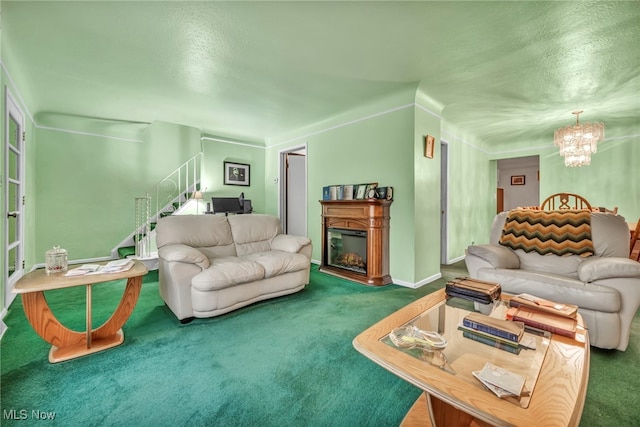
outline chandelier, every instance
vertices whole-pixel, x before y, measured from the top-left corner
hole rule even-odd
[[[590,123],[580,124],[579,119],[579,115],[584,111],[580,110],[572,112],[576,117],[576,124],[561,128],[554,132],[554,144],[559,147],[559,154],[564,157],[566,166],[575,167],[589,165],[591,162],[591,154],[597,153],[597,143],[601,141],[604,137],[604,123]]]

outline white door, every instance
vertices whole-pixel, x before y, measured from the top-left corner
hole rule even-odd
[[[18,279],[23,276],[24,264],[24,249],[23,245],[24,225],[23,207],[24,203],[24,147],[25,139],[23,114],[7,88],[6,93],[5,136],[5,174],[3,183],[5,190],[5,251],[5,280],[4,299],[5,307],[9,306],[15,295],[11,292]]]
[[[298,236],[306,236],[307,232],[306,227],[306,175],[305,156],[297,153],[287,153],[287,194],[286,215],[287,233]]]
[[[306,146],[302,146],[286,150],[280,152],[280,202],[279,211],[283,229],[285,233],[303,236],[307,236],[307,190],[306,161]]]

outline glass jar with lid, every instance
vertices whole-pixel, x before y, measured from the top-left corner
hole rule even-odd
[[[46,274],[62,273],[67,271],[68,264],[67,251],[56,244],[53,248],[46,251],[45,256]]]

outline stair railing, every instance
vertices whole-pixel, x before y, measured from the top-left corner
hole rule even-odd
[[[150,257],[150,249],[153,245],[151,239],[152,223],[156,222],[162,215],[169,215],[178,210],[191,198],[191,194],[199,189],[203,153],[199,152],[169,174],[141,197],[136,197],[135,204],[135,228],[133,232],[115,247],[111,250],[113,258],[119,256],[119,249],[124,247],[135,246],[136,257]]]
[[[138,232],[134,235],[135,255],[138,258],[150,258],[151,237],[150,204],[151,198],[147,195],[143,197],[137,197],[135,200],[135,225]]]
[[[136,197],[135,214],[135,231],[127,239],[133,239],[137,257],[150,257],[150,246],[151,224],[164,215],[169,215],[178,210],[190,199],[190,195],[198,189],[201,173],[201,161],[204,153],[200,152],[189,159],[156,184],[153,188],[146,192],[145,197]]]
[[[155,195],[155,212],[153,216],[157,219],[162,213],[171,213],[181,208],[189,199],[191,193],[197,190],[197,185],[200,181],[201,169],[202,152],[195,155],[169,174],[163,179],[152,189],[147,194]]]

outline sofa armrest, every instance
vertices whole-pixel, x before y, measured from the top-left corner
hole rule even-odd
[[[210,266],[210,261],[202,252],[197,249],[187,245],[181,244],[170,244],[162,247],[158,249],[158,253],[159,257],[168,262],[179,262],[192,264],[196,264],[204,270]]]
[[[311,244],[311,240],[306,237],[283,234],[277,234],[273,239],[271,243],[271,249],[276,250],[293,253],[298,253],[304,247]]]
[[[640,278],[640,263],[631,259],[619,257],[600,257],[592,256],[580,263],[577,268],[578,278],[584,282],[593,282],[600,279],[617,278]]]
[[[487,262],[495,268],[514,269],[519,269],[520,263],[518,256],[509,248],[503,246],[488,244],[484,244],[482,245],[472,245],[467,248],[467,253],[477,257]]]

